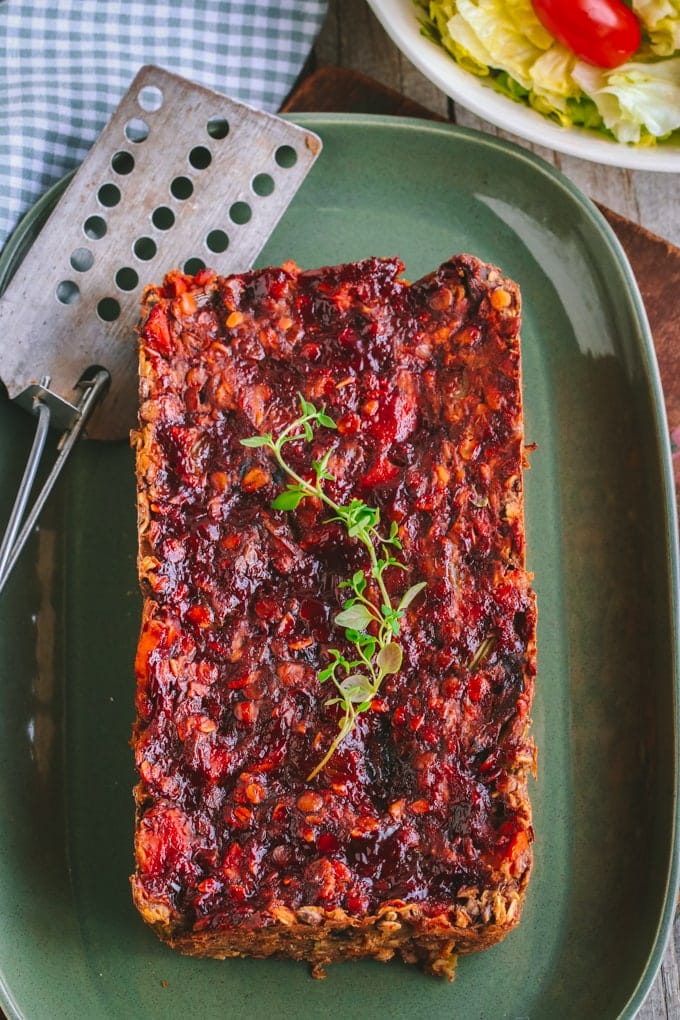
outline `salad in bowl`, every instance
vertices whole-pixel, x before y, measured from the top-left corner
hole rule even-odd
[[[680,169],[680,0],[423,0],[368,0],[387,32],[414,64],[453,99],[493,123],[526,139],[572,154],[620,166],[676,171]]]
[[[630,7],[618,0],[461,0],[419,0],[424,31],[445,48],[462,67],[490,81],[494,88],[567,126],[578,125],[608,133],[620,142],[647,145],[671,138],[674,132],[680,132],[680,0],[632,0]]]

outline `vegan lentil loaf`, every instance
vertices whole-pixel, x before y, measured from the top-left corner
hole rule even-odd
[[[176,271],[145,292],[141,337],[139,426],[133,437],[138,485],[139,565],[144,611],[136,661],[136,870],[131,880],[135,905],[160,938],[185,954],[217,957],[282,955],[310,962],[317,977],[330,962],[363,956],[385,961],[397,954],[437,975],[452,977],[456,955],[490,947],[518,925],[531,866],[533,834],[527,782],[536,762],[529,721],[535,674],[535,601],[525,563],[522,477],[525,450],[520,382],[520,292],[499,270],[469,255],[457,255],[417,282],[404,282],[399,258],[376,259],[304,272],[292,264],[222,278],[206,269],[191,277]],[[338,585],[366,565],[366,549],[348,537],[317,500],[305,499],[290,513],[271,508],[286,480],[268,449],[242,446],[241,439],[283,429],[300,414],[299,394],[332,417],[338,426],[286,447],[288,460],[300,474],[331,448],[326,492],[340,504],[358,498],[379,509],[384,527],[396,521],[406,570],[387,569],[385,583],[396,599],[412,583],[427,582],[400,622],[403,661],[320,772],[307,780],[338,732],[340,710],[318,678],[334,647],[352,657],[344,631],[333,622],[346,596]]]

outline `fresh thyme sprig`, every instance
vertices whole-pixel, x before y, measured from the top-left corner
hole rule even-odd
[[[334,478],[327,468],[333,451],[329,449],[319,460],[312,461],[313,482],[303,478],[285,461],[284,448],[288,443],[313,440],[315,427],[336,428],[335,420],[299,395],[301,414],[274,438],[272,433],[241,439],[242,445],[253,448],[265,447],[271,450],[277,463],[292,480],[272,502],[272,508],[287,511],[296,509],[302,500],[309,497],[316,498],[333,512],[329,520],[343,523],[349,537],[357,540],[365,546],[369,559],[368,573],[377,588],[378,599],[374,601],[364,570],[357,570],[350,579],[341,582],[340,587],[351,592],[334,621],[345,629],[345,636],[355,650],[355,658],[349,660],[339,649],[329,648],[330,664],[318,673],[320,684],[332,680],[338,694],[325,704],[339,704],[344,714],[340,720],[338,733],[324,757],[306,779],[311,780],[320,772],[355,725],[359,715],[369,709],[385,677],[398,672],[402,665],[403,653],[399,643],[400,623],[406,609],[427,584],[420,582],[408,588],[394,607],[383,577],[389,568],[408,569],[392,552],[401,549],[397,523],[392,521],[388,535],[380,533],[380,510],[354,498],[346,505],[336,503],[324,491],[323,482]]]

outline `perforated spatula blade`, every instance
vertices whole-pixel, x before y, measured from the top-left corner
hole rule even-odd
[[[14,275],[0,301],[0,376],[13,400],[40,415],[43,443],[46,419],[67,432],[69,449],[87,421],[87,436],[98,439],[125,439],[136,418],[137,392],[136,330],[142,288],[175,267],[192,273],[205,264],[224,275],[250,268],[321,150],[321,139],[307,130],[188,81],[159,67],[145,66],[138,74]],[[43,491],[19,532],[23,509],[37,465],[26,475],[0,552],[0,590],[48,493]]]

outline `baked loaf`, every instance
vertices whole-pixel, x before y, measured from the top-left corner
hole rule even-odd
[[[175,271],[146,293],[141,331],[139,428],[134,437],[138,486],[139,572],[144,601],[136,668],[136,870],[131,880],[135,905],[161,938],[185,954],[214,957],[283,955],[310,961],[317,977],[329,962],[356,957],[401,958],[451,978],[456,955],[490,947],[518,924],[531,864],[532,825],[527,783],[536,755],[528,730],[535,673],[535,604],[525,563],[522,481],[524,446],[520,385],[520,290],[496,268],[461,254],[414,284],[403,281],[399,259],[375,259],[303,273],[293,264],[222,278],[205,269],[192,278]],[[299,395],[325,410],[338,424],[286,449],[299,474],[332,447],[326,491],[338,503],[357,498],[379,508],[385,527],[396,521],[406,572],[390,567],[384,576],[391,596],[420,581],[428,583],[401,620],[403,666],[384,680],[379,695],[317,776],[307,780],[337,733],[340,710],[318,678],[333,647],[353,658],[343,630],[333,622],[346,594],[338,584],[365,566],[366,553],[314,499],[287,513],[270,506],[287,482],[268,449],[244,447],[241,438],[281,430],[299,416]]]

